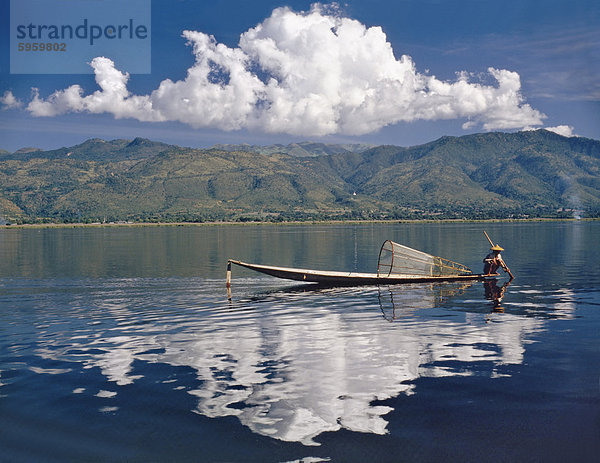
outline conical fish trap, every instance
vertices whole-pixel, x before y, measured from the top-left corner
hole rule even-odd
[[[461,264],[439,257],[434,256],[399,244],[388,240],[384,242],[380,251],[378,263],[378,277],[387,277],[397,275],[440,276],[445,276],[471,274],[472,270]]]

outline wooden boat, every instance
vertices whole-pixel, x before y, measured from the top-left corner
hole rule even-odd
[[[475,274],[467,267],[461,264],[415,250],[388,240],[382,245],[379,256],[377,273],[367,273],[314,270],[254,264],[232,259],[228,259],[227,274],[227,288],[231,285],[231,264],[233,264],[275,277],[291,280],[314,283],[330,286],[384,285],[414,283],[484,280],[497,277],[498,274],[489,275]]]
[[[228,262],[228,274],[230,279],[231,264],[233,264],[275,277],[290,280],[316,283],[321,285],[336,286],[381,285],[432,282],[483,280],[490,278],[496,278],[498,274],[491,275],[491,276],[479,274],[468,273],[453,275],[442,275],[438,276],[430,275],[412,275],[394,274],[386,276],[381,276],[375,273],[366,273],[335,271],[324,271],[263,265],[248,263],[231,259]]]

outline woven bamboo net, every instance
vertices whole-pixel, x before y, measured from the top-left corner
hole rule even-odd
[[[382,245],[379,256],[377,273],[379,277],[387,277],[395,275],[443,276],[453,275],[472,274],[472,270],[462,264],[428,254],[388,240]]]

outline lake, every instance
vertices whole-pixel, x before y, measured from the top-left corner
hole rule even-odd
[[[594,221],[504,223],[453,223],[119,227],[0,230],[0,461],[256,462],[537,461],[596,461],[600,452],[600,222]],[[234,266],[230,301],[224,284],[227,259],[300,268],[375,272],[380,245],[387,239],[462,263],[479,273],[489,248],[483,230],[506,249],[502,254],[516,278],[509,284],[503,273],[493,287],[482,282],[327,288],[279,280]]]

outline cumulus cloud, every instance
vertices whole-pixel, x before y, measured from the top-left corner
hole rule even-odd
[[[57,91],[45,99],[40,98],[38,89],[33,88],[33,97],[26,109],[36,116],[54,116],[70,112],[111,113],[118,118],[129,117],[144,121],[162,120],[156,112],[152,110],[152,106],[149,95],[141,96],[131,95],[127,88],[129,73],[122,73],[115,68],[112,60],[102,57],[92,59],[91,65],[94,69],[96,82],[101,89],[87,96],[83,96],[83,89],[78,85],[72,85],[66,89]]]
[[[558,125],[560,126],[549,127],[545,127],[545,130],[547,130],[558,134],[567,137],[572,137],[577,135],[574,132],[574,127],[566,125]]]
[[[0,96],[0,104],[2,105],[2,109],[6,110],[9,109],[14,109],[18,108],[22,106],[22,102],[15,97],[11,91],[6,91],[1,98]]]
[[[177,81],[166,79],[149,95],[134,95],[127,88],[129,75],[118,70],[110,59],[98,56],[91,63],[99,89],[86,97],[78,84],[42,99],[36,89],[27,108],[34,116],[52,116],[69,112],[110,113],[119,118],[127,117],[145,121],[179,121],[197,128],[211,127],[226,130],[248,129],[305,136],[321,136],[331,134],[359,135],[375,131],[390,124],[420,120],[465,119],[464,128],[481,127],[486,130],[530,128],[541,125],[545,116],[524,102],[519,73],[489,67],[485,78],[493,80],[493,84],[485,84],[466,72],[458,73],[455,81],[443,81],[432,75],[419,73],[411,57],[403,54],[398,60],[381,27],[367,27],[359,22],[316,5],[308,12],[295,12],[286,7],[275,9],[269,18],[242,34],[236,48],[227,47],[203,32],[184,30],[183,35],[195,56],[195,63],[188,71],[185,79]]]

